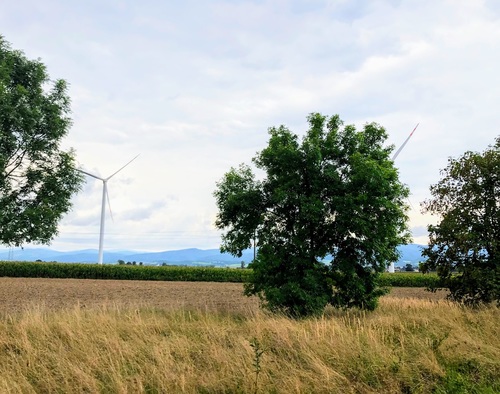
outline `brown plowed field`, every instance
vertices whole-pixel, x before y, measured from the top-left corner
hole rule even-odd
[[[69,308],[79,305],[84,308],[90,308],[105,305],[111,306],[140,307],[144,306],[165,309],[201,309],[224,311],[247,312],[258,308],[258,300],[255,296],[250,298],[242,295],[243,285],[235,283],[192,282],[168,282],[100,280],[58,279],[24,278],[0,278],[0,314],[7,314],[15,313],[37,306],[52,309]],[[408,297],[432,299],[442,299],[446,295],[442,292],[433,294],[419,288],[393,288],[391,292],[387,297]]]

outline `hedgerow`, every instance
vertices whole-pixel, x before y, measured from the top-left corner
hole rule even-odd
[[[239,269],[204,267],[176,266],[149,266],[81,264],[72,263],[12,262],[0,262],[0,277],[60,278],[87,279],[143,280],[160,281],[192,281],[215,282],[231,282],[240,283],[247,282],[252,273],[252,269]],[[433,274],[407,273],[384,273],[380,277],[378,282],[380,286],[409,287],[436,287],[438,282],[437,276]]]

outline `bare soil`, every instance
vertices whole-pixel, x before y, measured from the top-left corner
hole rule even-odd
[[[0,278],[0,314],[11,314],[37,307],[52,309],[71,308],[77,305],[83,308],[90,308],[108,305],[130,307],[150,307],[164,309],[201,309],[222,311],[245,312],[258,309],[258,297],[247,297],[242,294],[243,288],[242,284],[234,283],[190,282],[165,282],[143,281],[59,279],[25,278]],[[431,293],[421,288],[393,288],[387,297],[430,299],[442,299],[447,295],[443,292]]]

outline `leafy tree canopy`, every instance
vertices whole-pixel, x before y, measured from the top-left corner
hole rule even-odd
[[[214,194],[219,210],[215,226],[223,230],[221,250],[239,256],[257,238],[259,247],[257,258],[251,265],[253,276],[245,288],[246,295],[258,294],[269,309],[297,317],[320,313],[327,304],[343,307],[375,308],[378,298],[383,292],[377,286],[378,274],[398,258],[397,246],[409,241],[405,200],[409,193],[407,187],[400,183],[390,155],[393,148],[384,146],[387,136],[385,129],[374,123],[366,124],[360,132],[353,125],[344,126],[338,115],[327,117],[316,112],[308,117],[309,129],[301,140],[284,126],[270,128],[268,146],[256,155],[253,161],[256,167],[264,172],[264,179],[258,179],[248,165],[242,164],[237,168],[231,168],[218,183]]]
[[[481,153],[469,151],[457,159],[450,158],[447,167],[441,171],[442,179],[436,184],[430,187],[432,198],[422,203],[423,211],[440,216],[440,223],[428,226],[430,241],[428,246],[422,254],[429,259],[421,265],[424,271],[436,270],[444,286],[449,288],[451,298],[472,305],[495,301],[500,302],[500,135],[494,144]]]
[[[21,51],[12,50],[9,44],[0,36],[0,243],[18,246],[28,242],[47,243],[57,234],[57,225],[63,214],[70,210],[70,197],[80,189],[83,178],[75,169],[73,151],[65,152],[60,149],[61,140],[67,133],[70,127],[70,102],[67,92],[67,83],[62,80],[51,81],[43,64],[38,60],[28,60]]]

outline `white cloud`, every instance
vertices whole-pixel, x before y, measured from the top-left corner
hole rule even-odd
[[[429,197],[429,184],[437,182],[448,157],[460,155],[466,150],[483,150],[499,134],[497,104],[500,100],[499,78],[500,8],[495,1],[309,1],[260,1],[166,2],[151,0],[136,2],[123,0],[74,2],[22,0],[1,5],[0,24],[5,38],[32,58],[41,57],[52,77],[68,79],[72,98],[74,125],[64,145],[76,148],[79,162],[87,170],[108,176],[140,152],[138,159],[108,183],[115,221],[107,220],[106,247],[160,250],[187,247],[219,247],[219,234],[213,227],[216,209],[212,194],[217,180],[232,166],[249,161],[267,142],[267,127],[283,124],[302,135],[307,114],[316,110],[328,114],[339,113],[346,122],[360,125],[373,120],[385,126],[390,136],[389,143],[400,145],[418,121],[421,125],[397,161],[401,178],[412,190],[411,228],[415,228],[415,241],[425,243],[424,227],[434,219],[420,213],[419,202]],[[61,223],[59,236],[53,246],[65,250],[75,247],[97,247],[102,183],[88,179],[85,188],[74,200],[74,209]]]

